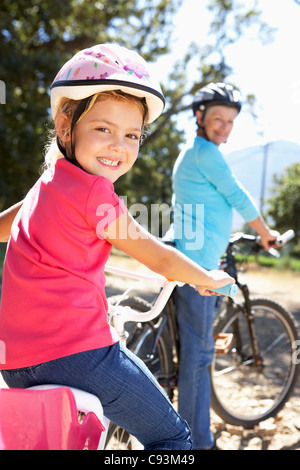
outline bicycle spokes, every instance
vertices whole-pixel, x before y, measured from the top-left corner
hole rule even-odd
[[[293,388],[297,374],[297,367],[292,361],[292,345],[297,333],[288,313],[271,301],[260,299],[251,302],[252,317],[251,322],[240,307],[232,311],[222,326],[222,333],[232,333],[234,338],[233,345],[229,352],[223,356],[216,355],[212,370],[213,402],[217,409],[217,413],[222,415],[225,420],[231,424],[252,425],[277,413],[287,399]]]

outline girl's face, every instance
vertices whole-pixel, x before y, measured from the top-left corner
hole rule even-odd
[[[139,150],[139,144],[142,133],[143,120],[142,113],[135,102],[119,100],[112,98],[108,98],[103,101],[96,102],[89,111],[75,126],[73,140],[74,138],[75,153],[77,161],[85,171],[93,175],[106,177],[113,183],[122,175],[129,171],[137,158]]]

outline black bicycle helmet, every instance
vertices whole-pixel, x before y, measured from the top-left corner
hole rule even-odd
[[[240,98],[240,93],[231,86],[224,83],[210,83],[199,90],[196,94],[194,98],[192,107],[195,115],[196,110],[200,110],[204,112],[207,108],[212,106],[221,105],[236,108],[239,114],[242,106]]]

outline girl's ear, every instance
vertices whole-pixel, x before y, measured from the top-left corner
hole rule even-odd
[[[57,134],[60,140],[65,143],[70,141],[71,140],[70,135],[70,122],[68,117],[63,113],[59,113],[55,119],[55,125]]]

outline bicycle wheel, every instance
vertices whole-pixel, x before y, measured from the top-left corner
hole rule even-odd
[[[232,333],[234,337],[233,347],[226,355],[216,355],[211,369],[212,387],[212,408],[226,423],[242,426],[247,429],[270,417],[275,416],[283,407],[291,395],[296,384],[299,367],[293,359],[297,344],[298,334],[294,319],[284,308],[272,301],[264,299],[256,299],[251,301],[251,311],[254,317],[254,327],[259,350],[261,357],[261,361],[255,361],[252,351],[248,325],[245,314],[241,306],[236,306],[232,309],[228,308],[215,320],[215,333]]]
[[[174,374],[174,366],[172,358],[172,345],[171,340],[166,329],[163,329],[161,335],[156,339],[155,326],[151,323],[140,323],[126,322],[127,342],[127,347],[142,359],[157,380],[164,389],[169,397],[172,390],[171,384]],[[141,449],[141,445],[125,430],[119,426],[111,422],[109,426],[105,447],[105,450],[136,450]],[[151,305],[144,300],[138,297],[124,297],[119,305],[128,306],[143,313],[150,309]],[[119,303],[120,296],[115,296],[107,300],[111,303],[115,304]]]

